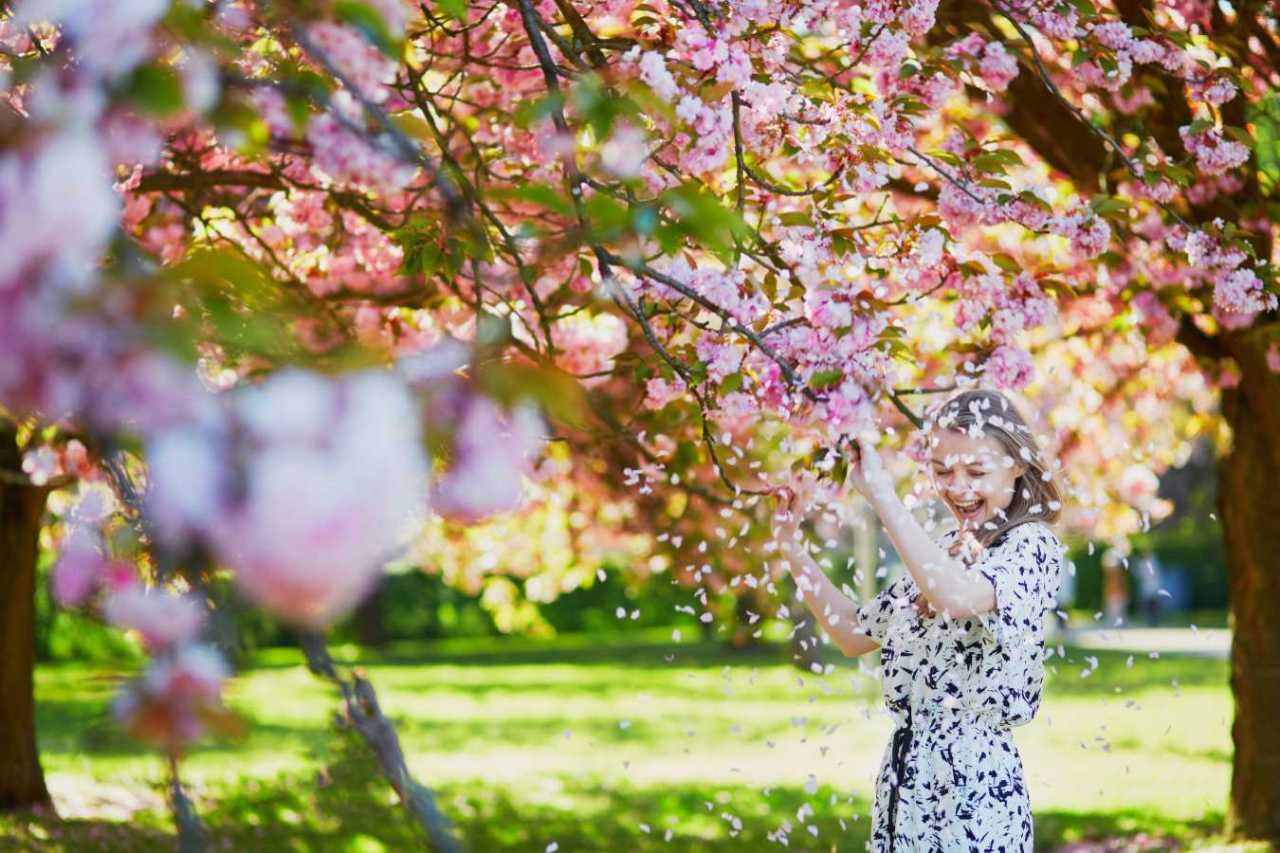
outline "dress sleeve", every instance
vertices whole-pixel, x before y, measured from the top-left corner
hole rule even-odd
[[[1027,522],[1014,527],[1000,543],[988,549],[974,567],[989,580],[995,590],[996,606],[994,610],[977,614],[980,623],[997,643],[1008,646],[1030,641],[1038,637],[1043,628],[1044,611],[1052,607],[1061,580],[1062,544],[1046,524],[1036,522]]]
[[[878,644],[883,645],[894,613],[899,607],[911,606],[909,597],[911,577],[904,575],[893,582],[856,611],[858,621],[864,633]]]

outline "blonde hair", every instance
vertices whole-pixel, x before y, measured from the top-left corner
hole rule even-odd
[[[923,428],[926,436],[936,428],[967,434],[972,437],[988,437],[996,440],[1007,454],[1026,469],[1014,482],[1014,494],[1009,506],[974,534],[983,547],[988,547],[1007,532],[1020,524],[1036,521],[1051,523],[1057,520],[1061,512],[1061,494],[1042,459],[1038,443],[1022,415],[1008,397],[998,391],[986,389],[971,389],[960,392],[926,413]]]

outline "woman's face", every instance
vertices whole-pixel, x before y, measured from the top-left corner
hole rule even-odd
[[[974,438],[963,432],[939,429],[932,437],[930,467],[936,489],[950,510],[964,527],[975,530],[995,516],[998,511],[1006,509],[1012,501],[1017,478],[1025,471],[1025,466],[1018,460],[1011,458],[996,439],[988,436]]]

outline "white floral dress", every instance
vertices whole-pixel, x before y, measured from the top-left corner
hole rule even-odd
[[[1044,613],[1053,606],[1061,578],[1064,549],[1054,533],[1042,522],[1023,522],[1005,533],[976,559],[971,568],[990,578],[996,593],[996,610],[957,620],[942,614],[922,618],[912,603],[919,589],[910,573],[904,575],[860,608],[857,615],[866,633],[881,646],[882,679],[886,708],[895,721],[895,734],[885,749],[877,779],[869,851],[1033,851],[1032,814],[1022,766],[1010,729],[1030,722],[1039,707],[1044,676]]]

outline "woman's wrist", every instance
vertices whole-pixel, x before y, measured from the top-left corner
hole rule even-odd
[[[873,510],[883,519],[886,512],[892,512],[901,502],[891,482],[886,480],[869,484],[864,496]]]

